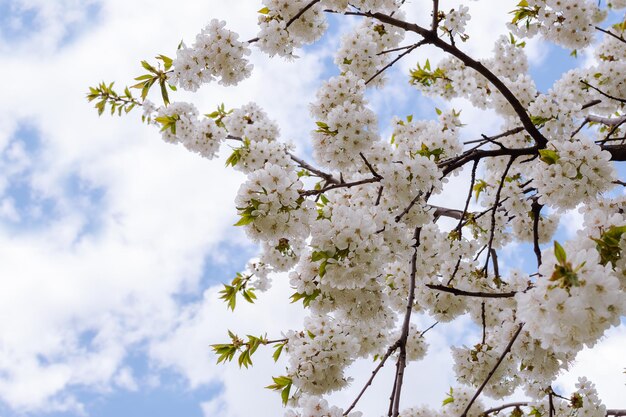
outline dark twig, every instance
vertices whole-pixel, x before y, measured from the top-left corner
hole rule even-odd
[[[397,368],[395,382],[395,387],[393,399],[392,417],[398,417],[400,410],[400,400],[405,369],[406,367],[406,344],[408,339],[410,324],[410,320],[412,312],[415,294],[417,267],[417,249],[420,244],[420,240],[421,228],[416,228],[414,235],[415,244],[413,246],[414,251],[412,256],[411,263],[410,285],[406,310],[399,344],[400,352],[397,363]]]
[[[468,193],[462,215],[456,228],[459,240],[461,239],[462,235],[463,220],[466,217],[469,206],[471,199],[476,178],[477,168],[480,160],[475,160],[472,167],[470,184],[469,188]]]
[[[485,303],[484,300],[481,304],[481,311],[482,331],[482,344],[483,346],[486,342],[486,320],[485,307]]]
[[[485,417],[493,413],[498,413],[498,412],[509,408],[526,407],[530,406],[530,403],[526,402],[515,402],[511,403],[507,403],[497,407],[491,408],[486,410],[481,413],[481,417]],[[626,409],[607,409],[606,414],[607,417],[611,416],[620,417],[626,416]]]
[[[495,236],[496,216],[497,209],[501,203],[500,200],[500,196],[508,173],[513,163],[514,163],[515,157],[511,157],[504,171],[497,190],[494,203],[491,220],[491,225],[487,256],[484,268],[485,273],[487,272],[488,264],[490,259],[493,242]]]
[[[312,7],[316,4],[320,2],[322,0],[313,0],[301,9],[286,23],[285,28],[289,27],[294,23]],[[259,41],[260,39],[258,36],[247,41],[249,43],[254,43]]]
[[[395,217],[395,222],[398,223],[411,209],[417,202],[422,197],[423,193],[420,191],[416,196],[410,203],[399,215]]]
[[[533,243],[534,251],[537,261],[537,267],[541,266],[542,262],[542,257],[541,250],[539,244],[539,231],[540,213],[544,205],[539,204],[535,197],[531,206],[531,212],[533,216]]]
[[[614,33],[609,30],[604,29],[597,26],[595,26],[595,29],[599,31],[609,35],[622,42],[626,43],[626,39],[622,36],[618,35]]]
[[[626,99],[616,97],[609,94],[583,80],[580,80],[581,83],[590,88],[596,91],[602,95],[610,99],[617,101],[621,103],[626,103]]]
[[[511,349],[515,341],[519,335],[524,325],[523,323],[519,324],[519,325],[517,330],[503,352],[494,367],[492,368],[484,382],[483,382],[467,405],[465,409],[461,415],[461,417],[466,417],[468,412],[473,404],[481,393],[508,353]]]
[[[465,296],[481,298],[511,298],[515,296],[517,292],[513,291],[500,293],[478,292],[466,291],[451,287],[437,284],[426,284],[426,287],[435,290],[449,293],[460,296]]]
[[[356,186],[374,183],[380,182],[380,178],[374,178],[369,178],[352,182],[346,182],[335,184],[328,186],[322,188],[318,190],[311,190],[301,191],[299,195],[305,196],[309,196],[318,195],[323,193],[334,189],[345,188],[350,188]]]
[[[295,162],[302,168],[308,171],[313,173],[319,177],[324,179],[327,182],[331,184],[338,184],[341,182],[335,178],[330,174],[323,171],[311,165],[302,159],[289,152],[287,152],[290,158]]]
[[[361,398],[368,388],[372,383],[378,373],[382,368],[389,357],[398,349],[399,345],[399,341],[390,346],[386,353],[383,357],[378,365],[372,372],[372,374],[356,398],[353,402],[345,411],[342,415],[346,416],[353,410]]]
[[[439,0],[433,0],[433,8],[432,17],[431,30],[432,32],[436,32],[439,22]]]
[[[320,0],[312,0],[286,23],[286,29],[290,26],[303,15],[311,8],[316,4],[320,2]]]
[[[359,154],[362,159],[369,170],[373,176],[373,177],[381,179],[383,179],[383,178],[373,167],[366,158],[362,152],[359,153]]]
[[[404,52],[400,54],[386,65],[379,70],[364,83],[367,85],[370,83],[385,71],[390,68],[401,59],[412,52],[417,48],[425,43],[424,41],[421,41],[415,44],[414,44]]]
[[[506,404],[486,410],[481,413],[481,416],[484,417],[492,413],[497,413],[508,408],[527,406],[530,404],[527,402],[513,402],[515,403],[510,403]]]
[[[493,269],[495,278],[497,282],[500,282],[500,277],[498,260],[497,251],[493,248],[490,249],[491,254]]]

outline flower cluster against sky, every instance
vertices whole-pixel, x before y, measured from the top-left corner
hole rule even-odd
[[[186,416],[237,416],[280,413],[280,402],[275,394],[262,388],[281,369],[258,353],[253,370],[216,366],[208,344],[222,342],[228,328],[244,333],[275,333],[301,325],[302,312],[285,302],[290,294],[287,278],[262,297],[254,307],[241,305],[234,316],[217,297],[221,282],[229,281],[257,251],[239,229],[230,226],[236,221],[235,198],[242,175],[223,167],[223,159],[211,162],[160,141],[158,131],[141,124],[139,112],[122,118],[99,117],[84,98],[87,87],[103,80],[117,80],[120,87],[142,72],[137,62],[160,53],[173,55],[180,39],[190,39],[214,17],[223,19],[244,38],[255,36],[258,1],[248,0],[233,2],[187,0],[176,4],[162,0],[0,0],[0,73],[2,81],[0,117],[0,415],[155,417]],[[309,131],[315,129],[307,108],[323,80],[336,73],[331,58],[342,32],[357,19],[333,20],[330,33],[319,44],[301,51],[295,61],[269,60],[255,52],[249,57],[255,68],[252,77],[235,88],[205,87],[194,98],[200,111],[212,111],[220,102],[234,108],[255,100],[281,128],[281,137],[299,144],[301,154],[310,154]],[[407,84],[408,67],[415,64],[413,57],[390,72],[391,83],[384,89],[370,92],[368,98],[381,115],[381,130],[386,132],[392,115],[414,114],[418,118],[433,118],[435,106],[462,109],[462,119],[483,121],[480,125],[470,124],[464,133],[468,138],[496,130],[496,117],[461,102],[435,103],[419,97]],[[452,360],[447,345],[466,343],[467,329],[462,321],[433,330],[428,336],[432,354],[410,368],[406,401],[440,403],[450,385]],[[559,382],[570,390],[579,375],[587,375],[595,384],[608,407],[623,407],[623,347],[626,343],[626,326],[622,324],[592,354],[583,351],[571,375]],[[478,56],[489,56],[498,33],[506,33],[504,22],[515,1],[472,2],[466,49]],[[576,61],[563,50],[531,41],[527,47],[538,86],[546,90],[563,71],[586,62],[584,53]],[[364,401],[374,415],[387,395],[384,373]],[[575,211],[563,218],[560,233],[572,236],[580,219]],[[407,16],[422,19],[430,1],[416,0],[407,7]],[[351,371],[356,379],[371,372],[371,363],[357,363]],[[511,266],[525,265],[510,246],[504,256]],[[436,51],[419,52],[419,60],[442,58]],[[332,402],[347,405],[352,399],[342,392]],[[444,1],[446,9],[459,5],[458,1]]]

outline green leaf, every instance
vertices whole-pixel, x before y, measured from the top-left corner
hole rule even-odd
[[[559,156],[557,152],[553,150],[547,149],[540,149],[539,152],[540,156],[540,160],[549,165],[556,164],[559,159]]]
[[[286,405],[289,399],[290,392],[292,385],[292,379],[288,377],[284,376],[278,377],[272,377],[274,384],[268,386],[265,388],[277,391],[281,391],[281,398],[284,406]]]
[[[483,180],[478,179],[480,180],[477,180],[473,188],[473,190],[476,194],[476,198],[475,196],[476,201],[478,201],[480,194],[485,190],[486,190],[489,185],[488,183]]]
[[[277,362],[283,350],[287,343],[286,340],[285,342],[277,344],[274,346],[275,348],[274,352],[272,356],[275,362]]]
[[[150,74],[146,74],[139,76],[133,79],[139,81],[146,80],[154,78],[154,76]]]
[[[151,65],[146,61],[144,60],[145,61],[141,61],[141,63],[142,67],[152,73],[157,74],[158,74],[158,70]]]
[[[444,406],[446,405],[454,402],[454,399],[452,397],[448,397],[444,399],[442,405]]]
[[[326,273],[327,259],[324,259],[320,264],[318,270],[318,274],[320,278],[324,277]]]
[[[166,106],[168,106],[170,104],[168,92],[166,87],[166,83],[163,79],[160,83],[160,87],[163,101],[165,105]]]
[[[169,70],[172,66],[173,62],[173,59],[161,54],[162,55],[159,55],[155,58],[160,60],[163,62],[165,71]]]
[[[620,242],[623,235],[626,234],[626,225],[622,226],[612,226],[607,230],[602,233],[599,239],[592,238],[596,243],[596,248],[600,255],[601,260],[600,262],[603,266],[609,263],[615,268],[618,262],[624,255],[621,250],[620,246]]]
[[[451,386],[449,392],[449,393],[445,394],[448,396],[443,400],[443,406],[454,402],[453,392],[453,388]]]
[[[266,15],[270,13],[270,9],[267,7],[263,7],[262,9],[258,10],[258,13]]]
[[[566,253],[563,247],[556,241],[554,241],[554,250],[555,256],[558,262],[563,265],[566,263]]]

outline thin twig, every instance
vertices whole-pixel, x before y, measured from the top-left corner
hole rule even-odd
[[[485,273],[487,272],[488,265],[491,253],[493,242],[495,235],[496,217],[496,213],[497,209],[501,203],[500,200],[500,195],[506,181],[507,175],[511,167],[515,160],[515,157],[511,157],[504,171],[501,179],[495,196],[495,200],[492,213],[491,221],[491,225],[490,236],[488,246],[489,251],[487,253],[484,269]]]
[[[622,36],[620,36],[614,33],[609,30],[606,30],[597,26],[595,26],[595,29],[599,31],[609,35],[622,42],[626,43],[626,39]]]
[[[367,85],[370,83],[385,71],[391,67],[401,59],[412,52],[414,50],[425,43],[424,41],[420,41],[409,48],[401,54],[400,54],[386,65],[379,70],[364,83]]]
[[[616,97],[609,94],[583,80],[580,80],[581,83],[592,89],[596,91],[602,95],[610,99],[617,101],[621,103],[626,103],[626,99]]]
[[[542,257],[541,250],[539,244],[539,229],[540,213],[544,205],[539,204],[535,197],[531,206],[531,212],[533,216],[533,245],[534,251],[537,261],[537,267],[539,268],[542,263]]]
[[[467,291],[451,287],[438,284],[426,284],[426,287],[435,290],[449,293],[460,296],[464,296],[482,298],[510,298],[514,297],[517,293],[516,291],[496,293],[484,292],[479,292]]]
[[[511,349],[515,341],[519,335],[525,323],[520,323],[517,330],[503,352],[494,367],[492,368],[484,382],[483,382],[467,405],[465,409],[461,415],[461,417],[466,417],[468,412],[473,404],[481,393],[508,353]]]
[[[324,187],[318,190],[311,190],[301,191],[300,194],[302,196],[311,196],[318,195],[323,193],[334,189],[345,188],[350,188],[356,186],[374,183],[380,182],[380,178],[374,178],[369,178],[352,182],[346,182],[332,185]]]
[[[399,346],[399,341],[390,346],[386,353],[383,357],[378,365],[372,372],[372,374],[356,398],[353,402],[345,411],[342,415],[346,416],[353,410],[361,398],[373,381],[380,370],[384,365],[387,359],[397,350]]]
[[[412,312],[415,294],[417,267],[417,249],[420,244],[420,240],[421,228],[416,228],[414,235],[415,244],[413,246],[413,253],[411,263],[410,285],[406,310],[399,344],[400,352],[397,363],[397,369],[395,381],[395,387],[393,399],[392,417],[398,417],[400,410],[400,400],[404,375],[404,371],[406,367],[406,344],[408,339],[410,324],[410,320]]]

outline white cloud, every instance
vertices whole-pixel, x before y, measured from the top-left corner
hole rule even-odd
[[[28,210],[14,205],[6,194],[1,209],[5,220],[0,226],[0,245],[3,249],[0,273],[5,278],[0,296],[0,370],[0,398],[14,408],[25,411],[48,409],[53,404],[80,412],[80,403],[65,390],[73,386],[86,386],[99,390],[116,385],[123,389],[137,389],[137,382],[124,363],[127,353],[141,342],[160,339],[176,324],[181,307],[174,297],[186,291],[198,291],[207,255],[216,260],[227,255],[218,245],[226,240],[242,245],[242,231],[230,229],[235,217],[234,197],[242,176],[223,168],[223,160],[210,162],[160,141],[158,131],[142,125],[133,114],[126,118],[98,117],[84,98],[87,87],[103,79],[131,80],[140,71],[138,61],[161,52],[172,54],[182,33],[189,40],[213,16],[230,16],[235,28],[246,29],[245,37],[255,35],[248,27],[255,22],[257,6],[253,1],[230,4],[211,2],[181,8],[175,19],[171,14],[171,1],[103,1],[96,26],[74,42],[52,53],[72,17],[58,20],[58,16],[86,7],[85,2],[23,2],[27,7],[37,7],[42,31],[20,41],[14,52],[0,56],[0,65],[13,76],[4,91],[0,126],[5,127],[0,142],[3,157],[0,195],[7,193],[9,184],[18,182],[27,193],[54,203],[55,208],[36,226],[21,229],[11,223]],[[293,63],[259,61],[254,77],[236,89],[204,88],[200,102],[207,111],[223,101],[234,107],[256,98],[293,138],[298,131],[288,121],[303,126],[307,121],[306,99],[312,97],[321,68],[321,59],[313,54]],[[36,154],[28,154],[19,138],[10,139],[20,122],[36,129],[40,142]],[[89,190],[98,190],[102,196],[96,205],[65,186],[72,177]],[[52,40],[41,43],[39,39],[49,32]]]

